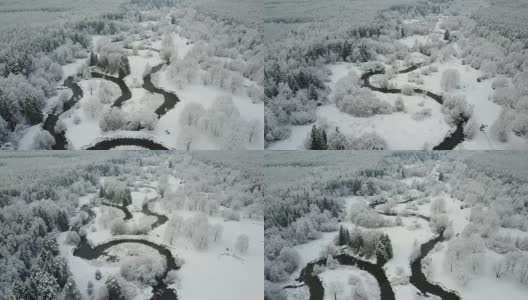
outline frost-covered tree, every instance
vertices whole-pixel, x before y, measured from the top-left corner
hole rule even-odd
[[[473,115],[464,126],[463,133],[464,131],[464,135],[468,140],[472,140],[474,138],[478,131],[478,125],[476,120]]]
[[[348,230],[342,226],[340,226],[337,238],[337,245],[341,246],[346,245],[348,245],[350,241],[350,234]]]
[[[455,69],[446,69],[442,74],[441,80],[440,83],[441,87],[445,92],[449,92],[459,88],[460,86],[460,76],[459,72]]]
[[[53,136],[47,131],[43,130],[39,130],[34,136],[32,147],[33,150],[47,150],[52,149],[52,148],[55,144],[55,140]]]
[[[404,99],[400,96],[398,96],[395,102],[395,111],[400,112],[405,112],[406,110],[403,100]]]
[[[174,47],[173,36],[169,33],[164,35],[162,40],[160,53],[160,57],[164,60],[168,62],[170,62],[170,61]]]
[[[193,126],[197,126],[200,119],[205,113],[205,109],[204,108],[201,104],[192,102],[188,104],[183,108],[183,109],[180,116],[180,124],[186,126],[192,127]]]
[[[154,285],[159,277],[164,273],[166,266],[164,261],[160,260],[155,257],[149,256],[132,256],[125,259],[121,262],[120,269],[120,273],[126,280],[131,281],[135,281],[140,282],[146,285]]]
[[[498,118],[492,126],[491,130],[492,130],[493,134],[497,137],[499,141],[504,143],[508,141],[511,129],[511,123],[513,118],[512,113],[510,110],[506,109],[502,109],[500,114]]]
[[[216,242],[220,240],[221,239],[224,228],[222,224],[218,223],[218,224],[213,225],[212,230],[213,237],[213,241]]]
[[[346,136],[342,133],[340,132],[338,127],[336,127],[335,131],[332,131],[328,137],[328,149],[331,150],[343,150],[348,149],[349,145]]]
[[[305,145],[306,149],[311,150],[324,150],[328,148],[327,143],[327,137],[324,128],[319,128],[314,124],[305,143]]]
[[[125,116],[122,110],[116,107],[114,107],[104,112],[99,122],[99,125],[102,131],[109,131],[120,130],[126,125]]]
[[[249,238],[246,234],[242,234],[238,236],[235,244],[235,248],[239,253],[244,254],[248,251],[249,245]]]
[[[127,297],[119,279],[115,276],[111,276],[106,280],[105,284],[108,294],[108,298],[110,299],[123,300],[127,300]]]
[[[83,299],[82,298],[81,294],[73,277],[71,275],[64,286],[62,293],[64,299],[79,300]]]
[[[131,70],[130,69],[130,64],[127,56],[126,55],[122,55],[120,58],[118,68],[118,73],[120,78],[123,78],[130,74]]]

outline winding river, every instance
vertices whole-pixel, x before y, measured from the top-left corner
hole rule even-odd
[[[63,86],[72,89],[72,95],[69,100],[64,103],[63,106],[62,112],[58,114],[54,113],[54,112],[47,115],[47,117],[43,124],[43,129],[49,132],[53,136],[55,140],[55,145],[51,147],[54,150],[66,150],[67,140],[64,132],[55,132],[55,127],[60,116],[61,115],[73,107],[83,96],[83,92],[81,87],[74,81],[74,77],[70,76],[64,81]]]
[[[117,138],[109,138],[98,142],[92,146],[85,149],[88,150],[110,150],[117,147],[124,146],[135,146],[152,150],[168,150],[168,148],[161,144],[152,140],[145,138],[123,137],[119,137]]]
[[[166,269],[160,276],[156,278],[156,283],[153,287],[151,300],[171,300],[178,299],[176,291],[173,289],[168,287],[164,280],[170,270],[177,270],[180,268],[177,264],[171,252],[168,248],[145,239],[123,238],[118,238],[102,244],[92,247],[86,238],[87,237],[81,237],[81,241],[78,246],[74,249],[73,254],[78,257],[89,260],[93,260],[106,255],[106,251],[113,247],[118,245],[131,243],[144,245],[154,249],[162,256],[166,259]],[[166,216],[155,213],[149,210],[148,205],[149,202],[155,200],[155,198],[144,203],[142,212],[148,215],[157,217],[157,221],[152,224],[151,227],[153,229],[165,223],[168,219]],[[134,217],[126,207],[106,202],[102,202],[103,205],[114,207],[122,210],[125,214],[124,220],[132,219]],[[80,209],[87,212],[92,221],[95,217],[95,213],[85,205]]]
[[[433,148],[433,150],[451,150],[464,141],[465,137],[463,131],[464,125],[468,122],[468,118],[461,116],[458,122],[457,122],[455,130],[445,137],[442,142]],[[370,77],[376,75],[385,74],[385,69],[378,69],[365,72],[361,77],[363,85],[371,90],[387,94],[401,94],[403,90],[395,88],[392,89],[373,86],[370,82]],[[443,104],[443,97],[429,91],[418,88],[414,88],[414,93],[426,95],[441,105]],[[405,74],[416,70],[422,65],[418,64],[398,72],[398,74]]]
[[[180,102],[179,98],[174,94],[166,91],[162,89],[156,87],[152,82],[152,74],[157,72],[161,70],[165,63],[161,63],[153,68],[144,78],[144,82],[142,87],[149,92],[159,94],[163,96],[164,100],[163,104],[157,108],[155,112],[159,118],[166,114],[169,110],[173,109],[178,102]]]
[[[371,274],[377,280],[380,290],[380,299],[385,300],[394,300],[395,298],[394,292],[390,283],[386,275],[382,265],[375,264],[361,260],[347,254],[340,254],[333,257],[342,265],[354,266]],[[304,282],[309,289],[310,293],[310,300],[322,300],[324,297],[324,287],[319,277],[313,274],[314,265],[326,265],[326,258],[322,258],[317,261],[309,263],[306,266],[302,271],[297,281]],[[287,288],[294,288],[299,286],[288,286]]]
[[[411,262],[411,272],[410,283],[414,285],[423,295],[431,294],[439,296],[443,300],[460,300],[460,297],[454,292],[443,289],[441,286],[434,284],[428,281],[426,276],[422,271],[421,260],[425,258],[435,245],[443,240],[443,232],[436,237],[426,242],[420,246],[420,256],[415,260]],[[431,218],[415,213],[409,213],[408,215],[424,219],[429,222]],[[379,201],[381,202],[373,202],[369,204],[369,207],[374,209],[378,206],[387,202]],[[387,213],[376,211],[380,214],[390,216],[396,216],[399,214],[393,213]],[[400,204],[407,203],[415,200],[418,198],[413,198],[397,203]]]
[[[65,150],[67,145],[67,139],[64,132],[55,132],[55,127],[60,115],[73,107],[83,96],[82,88],[73,80],[73,75],[65,79],[64,86],[72,89],[73,95],[63,106],[63,112],[59,114],[52,113],[48,115],[43,124],[43,129],[49,132],[55,139],[55,145],[51,148],[54,150]],[[100,141],[93,145],[85,149],[90,150],[109,150],[121,146],[135,146],[152,150],[169,150],[166,146],[147,138],[125,137],[118,137],[114,138],[108,138]],[[152,68],[150,72],[145,75],[144,82],[142,88],[151,93],[159,94],[163,96],[164,102],[154,111],[159,119],[173,108],[181,100],[175,94],[156,87],[152,82],[152,74],[161,70],[165,63],[162,63]],[[110,81],[118,85],[121,91],[121,95],[113,102],[112,107],[121,107],[123,103],[131,99],[132,94],[129,88],[123,79],[98,72],[92,70],[91,77]]]
[[[421,253],[419,257],[411,263],[411,272],[410,283],[414,285],[423,295],[432,294],[438,296],[443,300],[460,300],[460,298],[455,292],[449,291],[444,289],[439,285],[434,284],[428,281],[425,275],[422,271],[422,267],[421,262],[428,254],[434,247],[437,243],[443,240],[443,231],[441,234],[420,246]]]

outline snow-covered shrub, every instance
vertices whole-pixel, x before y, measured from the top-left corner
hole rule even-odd
[[[111,231],[112,235],[119,235],[128,234],[128,227],[126,223],[122,220],[116,220],[111,226]]]
[[[442,74],[441,80],[440,84],[442,89],[447,92],[449,92],[453,90],[458,89],[460,85],[460,76],[459,72],[455,69],[446,69]]]
[[[406,110],[405,105],[401,96],[398,96],[395,102],[395,111],[400,112],[405,112]]]
[[[156,278],[162,275],[166,267],[166,263],[164,259],[160,259],[155,256],[142,255],[140,256],[134,256],[128,257],[122,260],[120,267],[120,273],[126,280],[131,281],[136,281],[146,285],[154,285],[156,282]]]
[[[189,126],[197,126],[199,119],[205,114],[205,110],[203,106],[200,104],[191,102],[184,107],[180,116],[180,122],[182,125]]]
[[[519,96],[515,88],[511,87],[504,87],[502,88],[498,88],[494,91],[493,96],[493,101],[498,104],[504,106],[508,108],[514,108],[516,105]]]
[[[226,209],[222,211],[222,215],[225,221],[240,221],[240,212],[232,209]]]
[[[464,118],[470,118],[473,113],[473,107],[468,104],[464,96],[446,96],[442,105],[442,112],[445,114],[447,123],[453,125],[454,125],[458,122]]]
[[[101,114],[103,107],[102,103],[97,99],[90,99],[90,100],[83,104],[82,107],[85,113],[89,118],[94,119],[95,119]]]
[[[177,271],[176,270],[172,270],[168,272],[164,280],[165,284],[169,285],[174,284],[179,285],[180,281],[180,279]]]
[[[387,149],[387,145],[385,140],[375,132],[367,132],[356,138],[351,138],[349,141],[349,149],[354,150],[382,150]]]
[[[424,108],[419,111],[413,114],[412,117],[415,120],[420,121],[431,117],[432,116],[432,112],[431,108]]]
[[[489,60],[487,60],[487,59],[483,61],[480,66],[480,70],[483,72],[486,77],[493,77],[496,75],[497,71],[497,66],[496,62]]]
[[[511,130],[512,120],[513,117],[511,112],[507,109],[502,109],[500,114],[498,118],[492,126],[491,129],[493,133],[499,140],[500,141],[504,143],[508,141],[509,135]]]
[[[132,203],[131,192],[128,187],[126,182],[113,177],[109,177],[111,178],[106,178],[103,185],[100,189],[100,197],[105,199],[115,204],[120,205],[127,206]]]
[[[520,94],[524,95],[528,95],[528,71],[526,68],[523,72],[519,72],[514,76],[513,80],[513,84],[514,86]]]
[[[351,71],[348,75],[341,79],[336,84],[336,91],[334,97],[334,101],[340,110],[358,117],[367,117],[376,114],[390,114],[392,111],[392,106],[388,103],[377,98],[373,92],[366,88],[360,87],[358,84],[358,78],[356,74]]]
[[[478,130],[478,125],[474,117],[471,117],[465,125],[463,131],[464,131],[464,135],[468,140],[472,140],[475,136]]]
[[[428,68],[431,73],[439,72],[437,71],[439,70],[437,66],[433,65],[430,65]]]
[[[102,116],[100,120],[99,125],[102,131],[113,131],[122,129],[126,124],[125,117],[125,116],[122,110],[118,108],[110,108],[112,109],[106,111]]]
[[[57,133],[63,133],[65,132],[67,128],[65,123],[60,118],[56,123],[54,130]]]
[[[65,241],[65,243],[69,245],[73,245],[75,246],[79,244],[80,240],[80,238],[76,231],[69,231],[66,236]]]
[[[383,227],[388,225],[387,220],[382,216],[362,202],[357,202],[359,203],[354,203],[351,207],[349,211],[349,216],[352,222],[357,225],[362,227],[371,228],[376,228]]]
[[[327,144],[328,148],[328,150],[344,150],[349,148],[348,140],[347,139],[345,135],[340,132],[338,128],[336,128],[336,130],[331,132],[328,136]]]
[[[235,244],[235,248],[239,253],[244,254],[248,251],[249,245],[249,238],[246,234],[242,234],[238,236]]]
[[[528,134],[528,115],[524,114],[517,114],[515,120],[513,121],[512,128],[513,132],[518,135],[523,136],[527,136]]]
[[[416,72],[410,72],[412,73],[408,73],[408,82],[415,83],[417,83],[421,78],[420,73]]]
[[[493,80],[492,84],[492,88],[495,89],[504,88],[508,86],[508,79],[504,76],[499,76]]]
[[[158,117],[155,112],[146,111],[141,112],[134,112],[129,118],[131,119],[126,123],[125,129],[132,130],[142,130],[140,129],[154,130],[158,122]]]
[[[301,261],[299,254],[294,248],[284,247],[280,252],[279,256],[274,260],[272,262],[268,262],[267,271],[265,275],[267,279],[273,282],[277,282],[285,280],[292,273],[298,268]]]
[[[54,138],[49,132],[44,130],[40,130],[40,131],[36,133],[33,140],[32,149],[35,150],[48,150],[52,148],[55,144],[55,140]]]
[[[408,84],[405,84],[403,85],[401,90],[402,94],[410,96],[414,94],[414,87]]]
[[[432,215],[431,218],[430,222],[430,226],[433,232],[440,233],[444,231],[449,225],[449,218],[446,214],[442,213],[437,213],[439,214]]]
[[[73,124],[75,125],[79,125],[81,123],[81,119],[79,115],[74,115],[73,118]]]

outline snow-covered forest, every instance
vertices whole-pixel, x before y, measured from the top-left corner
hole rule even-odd
[[[265,64],[265,142],[268,149],[355,150],[441,150],[528,149],[527,137],[525,130],[528,113],[526,109],[528,68],[527,21],[528,11],[523,0],[446,0],[332,1],[265,1],[264,35],[269,41]]]
[[[30,4],[25,1],[11,0],[1,4],[0,55],[0,143],[3,148],[24,150],[41,149],[96,149],[100,150],[133,148],[190,150],[195,149],[225,149],[230,150],[263,149],[264,116],[263,91],[264,46],[262,40],[261,11],[258,2],[248,1],[244,6],[230,0],[215,1],[133,0],[92,1],[93,7],[84,0],[48,0]],[[17,18],[23,18],[26,23],[13,20]]]
[[[259,159],[251,153],[203,152],[80,152],[5,152],[0,155],[0,299],[52,300],[112,299],[260,299],[263,293],[263,220],[261,176],[255,162]]]
[[[527,208],[528,156],[523,152],[386,152],[341,151],[337,152],[267,152],[263,172],[264,176],[265,258],[265,299],[382,299],[469,299],[488,300],[504,298],[520,300],[528,297],[527,269],[528,265],[528,212]]]

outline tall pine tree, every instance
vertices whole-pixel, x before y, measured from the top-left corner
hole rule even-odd
[[[337,243],[339,246],[348,245],[350,241],[350,234],[348,230],[341,225],[339,229],[338,237],[337,239]]]
[[[383,265],[389,260],[393,257],[393,253],[392,246],[389,236],[386,234],[381,234],[378,240],[378,242],[376,248],[376,254],[377,262],[379,265]]]
[[[121,56],[118,70],[119,76],[121,78],[123,78],[130,74],[130,66],[128,58],[126,55],[122,55],[124,56]]]

